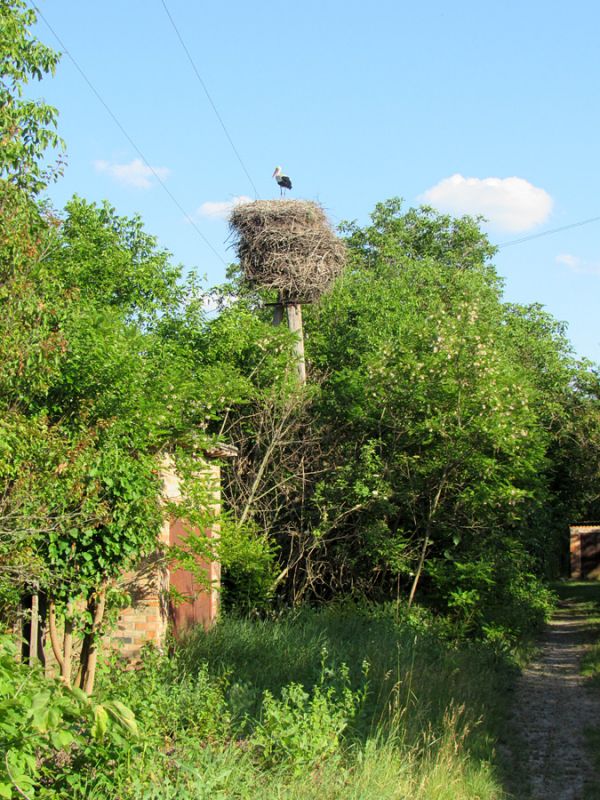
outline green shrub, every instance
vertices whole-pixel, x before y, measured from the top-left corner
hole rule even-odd
[[[206,664],[199,663],[193,672],[186,669],[176,652],[170,657],[163,655],[153,646],[147,646],[142,652],[140,666],[133,671],[116,659],[110,660],[101,670],[99,696],[116,693],[133,711],[144,733],[145,742],[159,748],[166,742],[172,745],[182,745],[188,740],[213,741],[226,738],[230,735],[231,721],[225,698],[226,680],[210,678]]]
[[[534,572],[531,558],[517,542],[506,539],[500,547],[488,547],[480,558],[463,562],[452,559],[441,559],[429,567],[437,594],[433,601],[446,608],[456,636],[481,638],[507,654],[513,651],[518,642],[534,636],[549,616],[555,604],[555,596]]]
[[[300,683],[292,683],[282,688],[280,699],[276,699],[268,689],[263,696],[261,718],[252,738],[252,743],[258,750],[262,761],[268,766],[279,764],[290,765],[295,772],[310,767],[338,753],[342,735],[351,720],[355,717],[365,698],[366,688],[353,692],[350,686],[347,666],[342,665],[336,674],[323,667],[320,683],[308,691]],[[334,678],[335,685],[325,685]]]
[[[41,787],[60,784],[63,778],[74,787],[89,766],[114,757],[115,748],[124,748],[138,733],[136,721],[131,711],[119,701],[109,700],[103,703],[94,703],[82,692],[76,689],[67,689],[57,681],[47,679],[40,669],[32,669],[16,661],[17,649],[13,640],[4,634],[0,638],[0,753],[4,754],[0,761],[0,797],[7,798],[23,797]]]

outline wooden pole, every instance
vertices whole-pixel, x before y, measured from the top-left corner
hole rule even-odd
[[[288,324],[290,331],[296,334],[295,352],[297,360],[298,379],[302,385],[306,384],[306,370],[304,350],[304,343],[301,305],[297,303],[288,303],[287,308]]]
[[[284,315],[284,310],[287,310],[288,327],[296,336],[295,350],[297,365],[298,378],[302,386],[306,384],[306,370],[304,348],[304,341],[301,304],[290,301],[288,292],[282,290],[279,294],[278,301],[274,308],[273,319],[273,325],[276,326],[282,323]]]

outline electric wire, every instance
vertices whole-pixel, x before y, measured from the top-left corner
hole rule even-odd
[[[501,243],[496,245],[497,249],[502,249],[511,246],[516,245],[547,236],[600,221],[600,216],[596,216],[584,220],[538,233]]]
[[[62,40],[36,4],[32,4],[37,14],[44,22],[56,39],[63,51],[69,58],[88,86],[130,144],[156,179],[162,188],[203,241],[224,266],[229,266],[226,261],[202,232],[193,219],[182,206],[163,180],[147,159],[144,154],[95,87],[74,57],[69,51]]]
[[[260,196],[252,178],[239,152],[236,147],[222,118],[195,63],[173,18],[166,4],[165,0],[161,0],[162,5],[168,17],[178,39],[203,90],[228,140],[230,145],[250,183],[254,191],[256,199],[260,199]]]

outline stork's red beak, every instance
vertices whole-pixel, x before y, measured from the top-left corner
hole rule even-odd
[[[273,177],[275,177],[277,173],[277,168],[276,168],[273,173],[272,176]]]

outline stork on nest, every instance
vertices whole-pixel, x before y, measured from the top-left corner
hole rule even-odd
[[[292,190],[292,184],[291,180],[287,175],[283,174],[281,167],[277,165],[272,176],[276,179],[276,181],[280,188],[280,197],[283,197],[285,190]]]

